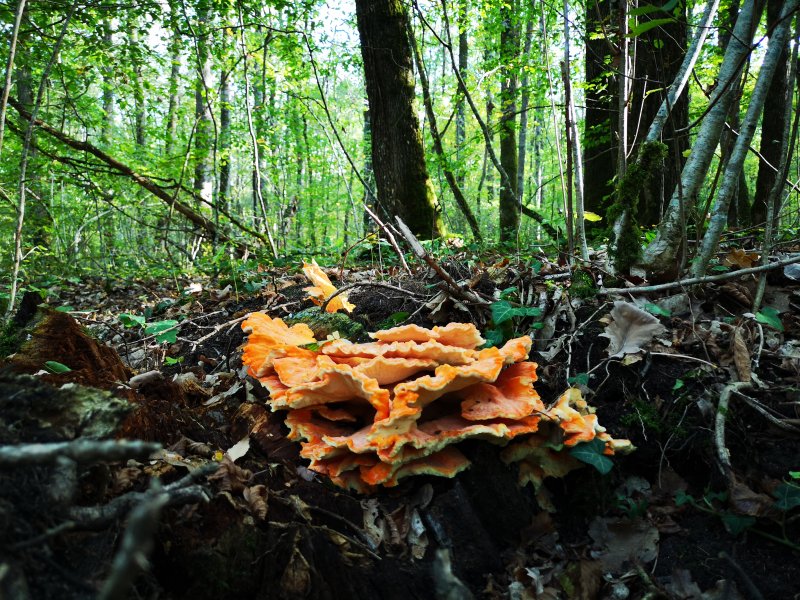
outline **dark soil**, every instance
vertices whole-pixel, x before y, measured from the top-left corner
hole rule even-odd
[[[630,364],[608,359],[602,319],[609,311],[589,300],[575,310],[576,334],[565,315],[557,319],[553,340],[570,338],[550,361],[534,351],[530,359],[540,363],[537,390],[548,404],[581,374],[592,371],[583,391],[611,436],[630,439],[638,449],[629,456],[615,458],[615,469],[605,477],[588,467],[545,483],[557,512],[542,512],[531,489],[517,487],[514,468],[501,463],[498,447],[474,441],[462,446],[473,467],[452,480],[418,476],[368,498],[342,491],[306,469],[281,417],[264,407],[265,390],[240,376],[241,316],[260,309],[284,318],[311,306],[298,279],[274,278],[256,293],[218,297],[211,281],[200,295],[189,296],[139,284],[86,300],[86,290],[60,290],[60,303],[96,311],[79,322],[98,338],[110,342],[130,364],[144,332],[122,327],[115,317],[122,312],[143,313],[142,295],[152,309],[148,322],[190,314],[173,344],[148,344],[142,361],[131,365],[139,373],[155,367],[164,375],[133,389],[125,384],[131,371],[80,328],[64,335],[74,324],[64,313],[45,313],[56,325],[38,332],[14,368],[35,373],[48,360],[76,366],[74,375],[47,376],[56,385],[71,381],[111,390],[131,406],[116,435],[160,442],[182,458],[82,468],[79,504],[105,503],[130,490],[146,490],[152,476],[168,483],[249,435],[251,448],[230,474],[209,484],[211,502],[166,508],[156,537],[151,570],[138,578],[134,597],[183,598],[443,598],[462,581],[475,597],[611,598],[625,588],[629,598],[800,598],[800,521],[797,510],[776,510],[772,493],[800,464],[800,434],[780,428],[734,394],[726,419],[726,444],[731,456],[735,490],[719,464],[713,432],[719,391],[737,376],[732,357],[733,328],[715,326],[714,304],[694,299],[695,312],[664,319],[672,345],[658,347]],[[47,487],[54,476],[50,467],[0,471],[1,563],[11,567],[0,575],[0,591],[12,598],[25,580],[30,598],[92,598],[107,575],[125,525],[123,521],[97,532],[73,531],[53,534],[9,557],[16,540],[32,539],[59,524],[59,510],[47,514]],[[434,324],[429,308],[420,308],[438,292],[438,280],[420,272],[415,280],[391,280],[410,294],[365,285],[350,292],[353,315],[369,332],[404,319],[427,327]],[[759,385],[746,393],[787,424],[798,423],[798,366],[769,347],[760,354]],[[593,536],[593,524],[613,519],[657,533],[656,556],[633,552],[617,569],[606,566],[615,539],[605,546]],[[0,402],[0,443],[15,443],[78,438],[80,431],[47,433],[48,426],[23,418],[19,405]],[[479,290],[492,295],[492,288],[547,289],[540,275],[509,269],[503,278],[472,277]],[[391,531],[388,539],[375,546],[364,520],[372,509]],[[485,307],[449,307],[450,320],[489,321]],[[260,486],[266,491],[266,517],[260,517],[242,491]],[[13,398],[12,390],[40,390],[41,383],[10,378],[3,393]],[[758,346],[758,329],[739,317],[752,356]],[[436,550],[449,549],[453,576],[449,574]],[[515,322],[517,333],[529,333],[534,318]],[[797,328],[792,316],[780,341],[788,340]],[[728,596],[696,595],[714,589],[727,590]],[[421,527],[423,539],[412,542],[412,527]],[[452,273],[465,279],[470,271],[455,265]],[[736,533],[736,523],[753,522]],[[26,497],[38,498],[25,510]],[[81,342],[58,345],[62,338]]]

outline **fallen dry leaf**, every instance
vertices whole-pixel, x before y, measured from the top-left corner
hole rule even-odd
[[[642,351],[643,347],[650,343],[654,337],[665,332],[666,328],[661,324],[657,318],[632,304],[622,301],[616,301],[611,312],[612,321],[600,336],[609,338],[610,343],[607,349],[610,357],[621,357],[627,354],[632,354]]]
[[[733,359],[740,382],[747,382],[751,381],[751,361],[750,352],[744,339],[741,328],[736,327],[733,332],[731,343],[731,350],[733,355]]]
[[[730,252],[725,258],[723,264],[727,266],[735,266],[743,269],[746,268],[751,268],[760,257],[759,253],[748,253],[742,249],[738,248]]]
[[[641,519],[637,520],[618,518],[606,518],[596,517],[589,526],[589,534],[599,549],[595,556],[602,565],[604,571],[618,572],[626,562],[646,564],[652,562],[658,556],[659,531],[649,523]]]
[[[250,512],[259,519],[263,520],[267,517],[268,507],[267,501],[268,497],[268,491],[265,485],[255,485],[244,489],[243,494],[244,499],[247,501]]]

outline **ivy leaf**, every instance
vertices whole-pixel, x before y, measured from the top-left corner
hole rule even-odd
[[[765,306],[755,316],[757,322],[770,326],[778,331],[783,332],[784,328],[779,316],[779,311],[771,307]]]
[[[588,387],[589,381],[589,373],[579,373],[572,377],[567,377],[567,383],[574,385],[576,384],[586,386]]]
[[[656,304],[649,303],[644,304],[644,309],[652,314],[667,317],[671,317],[671,312],[668,310],[663,308]]]
[[[579,460],[594,467],[599,472],[604,475],[610,472],[613,467],[613,461],[604,455],[605,443],[601,440],[596,438],[589,442],[578,444],[569,451],[570,455]]]
[[[71,368],[59,362],[55,361],[46,361],[44,364],[45,368],[55,374],[67,373],[72,371]]]
[[[726,530],[734,536],[738,535],[755,524],[756,520],[754,517],[741,515],[729,514],[723,514],[721,517]]]
[[[683,490],[678,490],[675,495],[675,504],[677,508],[686,504],[695,504],[695,498]]]
[[[502,331],[498,329],[491,329],[485,332],[486,347],[494,347],[499,346],[505,341],[505,337]]]
[[[520,307],[513,307],[508,301],[500,300],[491,304],[491,309],[492,319],[495,325],[499,325],[516,317],[533,317],[541,315],[541,310],[537,307],[524,306]]]
[[[777,499],[775,507],[783,511],[787,511],[800,505],[800,487],[784,483],[783,483],[774,490],[773,494]]]
[[[499,325],[508,320],[512,319],[514,315],[514,309],[510,304],[510,303],[504,300],[500,300],[491,304],[490,308],[493,322],[497,325]]]
[[[122,324],[126,327],[144,326],[145,322],[145,317],[131,314],[129,313],[121,313],[118,318]]]
[[[155,338],[158,343],[175,343],[177,340],[177,328],[173,328],[178,324],[178,320],[165,320],[152,323],[145,328],[145,332],[149,335],[155,335]]]

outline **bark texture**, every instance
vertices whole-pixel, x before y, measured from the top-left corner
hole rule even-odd
[[[411,50],[407,32],[408,17],[400,0],[357,0],[356,8],[372,130],[372,156],[380,211],[387,217],[400,216],[417,237],[428,239],[441,236],[441,216],[427,171],[419,125],[414,108],[414,82]]]

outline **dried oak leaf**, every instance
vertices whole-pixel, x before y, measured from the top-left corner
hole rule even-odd
[[[220,466],[217,471],[208,477],[208,481],[214,481],[218,482],[221,492],[240,492],[244,490],[248,481],[252,478],[252,472],[241,468],[236,465],[226,456],[221,461]]]
[[[621,357],[627,354],[633,354],[639,352],[655,337],[665,332],[665,327],[659,322],[657,318],[632,304],[622,301],[616,301],[611,312],[612,321],[600,336],[610,338],[610,343],[607,349],[610,357]]]
[[[250,512],[259,519],[263,520],[267,517],[268,507],[267,503],[268,495],[268,491],[265,485],[259,485],[248,487],[243,490],[243,498],[247,501]]]

